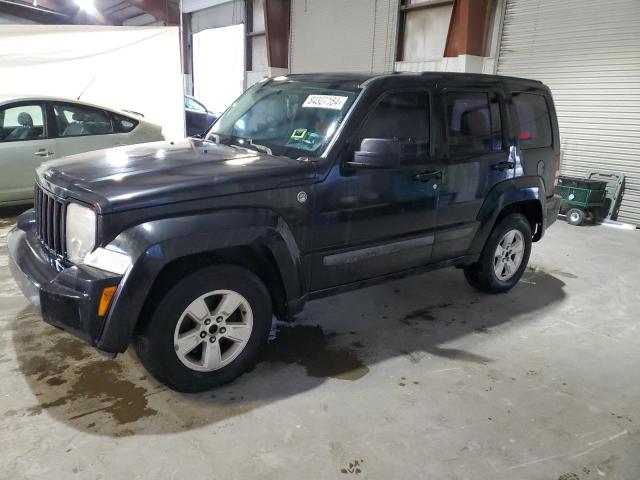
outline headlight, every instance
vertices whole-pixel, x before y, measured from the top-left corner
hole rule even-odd
[[[82,262],[87,254],[91,252],[95,246],[96,226],[96,215],[93,210],[75,203],[70,203],[67,208],[66,219],[66,243],[68,259],[72,262],[78,264]]]

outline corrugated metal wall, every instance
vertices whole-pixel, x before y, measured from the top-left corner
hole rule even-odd
[[[499,74],[539,79],[548,85],[553,93],[560,125],[563,155],[562,173],[581,176],[590,170],[621,171],[627,175],[626,190],[619,216],[620,220],[640,225],[640,0],[507,0],[503,31],[497,68]]]
[[[392,71],[394,66],[398,3],[394,0],[291,0],[290,69],[292,73],[341,71],[356,72],[379,72]]]

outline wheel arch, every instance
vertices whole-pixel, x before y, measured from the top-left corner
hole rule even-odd
[[[496,220],[496,224],[499,222],[509,214],[519,213],[526,217],[531,227],[532,239],[535,242],[541,238],[541,231],[543,224],[543,216],[541,203],[537,200],[530,199],[513,202],[507,205],[501,210]]]
[[[134,333],[144,326],[145,322],[149,320],[155,306],[166,292],[172,287],[176,279],[205,268],[216,265],[234,265],[244,268],[253,273],[262,280],[270,294],[274,313],[279,319],[285,320],[289,319],[289,314],[287,298],[279,267],[271,251],[264,245],[249,244],[230,247],[179,257],[169,262],[160,270],[153,283],[143,305],[137,322],[134,328]]]
[[[525,216],[529,221],[533,235],[532,240],[537,241],[544,235],[545,213],[543,206],[546,195],[544,184],[540,177],[518,177],[501,182],[494,186],[487,196],[477,216],[480,226],[472,242],[469,253],[474,254],[480,254],[494,226],[507,215],[514,213],[519,213]]]
[[[230,209],[214,212],[154,220],[132,227],[117,236],[110,246],[126,253],[132,258],[132,265],[122,280],[95,346],[106,351],[125,351],[130,343],[139,320],[147,314],[156,288],[163,288],[178,275],[217,263],[230,263],[248,268],[263,280],[271,293],[275,312],[282,318],[287,318],[290,313],[289,304],[303,297],[305,281],[300,255],[296,241],[287,223],[272,211],[264,209]]]

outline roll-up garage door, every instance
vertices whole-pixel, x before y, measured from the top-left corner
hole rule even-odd
[[[583,175],[592,170],[617,171],[626,174],[626,189],[618,219],[640,225],[640,0],[507,0],[497,69],[499,74],[539,79],[551,88],[558,113],[563,159],[562,174]]]

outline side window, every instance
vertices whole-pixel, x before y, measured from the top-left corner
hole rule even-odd
[[[42,105],[34,104],[36,105],[23,105],[10,107],[0,110],[0,142],[22,141],[40,139],[46,138],[47,134],[46,130],[44,110]]]
[[[192,110],[201,112],[206,113],[206,108],[201,104],[195,100],[189,97],[185,97],[185,108],[191,109]]]
[[[429,118],[429,96],[427,92],[397,92],[385,96],[375,107],[365,122],[359,134],[358,148],[361,141],[368,138],[399,140],[402,144],[401,150],[408,158],[419,159],[429,154],[430,125]]]
[[[503,149],[500,109],[498,97],[495,93],[475,92],[449,92],[445,94],[447,116],[448,144],[450,154],[475,153],[486,153]]]
[[[514,93],[512,96],[514,109],[519,123],[519,132],[518,136],[522,149],[548,147],[552,145],[552,131],[548,107],[544,95],[525,93]]]
[[[139,122],[131,118],[121,115],[117,114],[113,114],[114,121],[115,125],[115,128],[118,133],[127,133],[133,130],[137,126]]]
[[[55,104],[54,107],[59,137],[65,137],[95,135],[108,134],[114,133],[113,125],[109,117],[105,111],[79,105],[64,104],[66,105]]]

